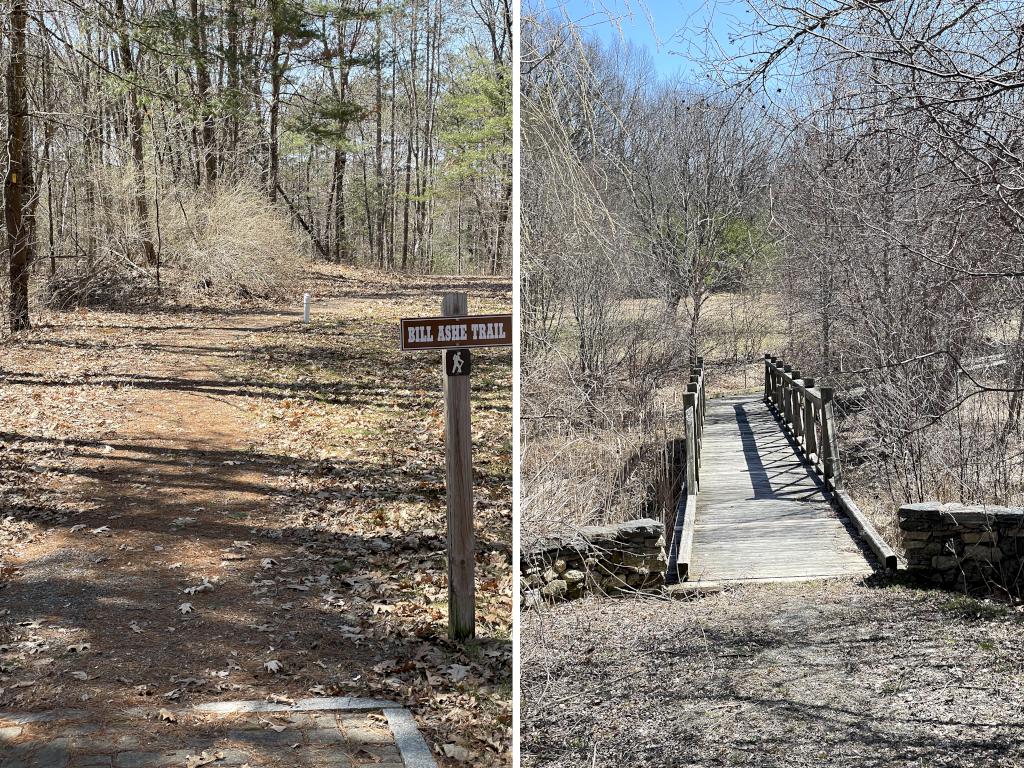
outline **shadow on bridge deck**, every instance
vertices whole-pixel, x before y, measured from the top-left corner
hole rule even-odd
[[[786,580],[869,574],[874,571],[870,556],[846,520],[834,510],[817,475],[804,463],[759,395],[753,394],[708,400],[703,436],[702,461],[689,582],[712,582]]]

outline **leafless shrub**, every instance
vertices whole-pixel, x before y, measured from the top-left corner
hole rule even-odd
[[[239,186],[216,188],[211,194],[200,193],[186,197],[177,192],[161,205],[167,216],[163,228],[162,255],[174,272],[176,289],[182,298],[190,300],[206,296],[226,296],[239,298],[280,296],[287,292],[303,263],[302,249],[291,225],[283,213],[257,191]]]
[[[113,251],[109,251],[101,258],[88,261],[77,261],[50,274],[45,283],[45,294],[42,298],[46,306],[55,309],[68,309],[87,306],[117,307],[141,302],[155,295],[155,276]]]
[[[37,257],[31,267],[43,279],[30,281],[34,288],[33,302],[59,309],[83,306],[111,306],[139,302],[155,295],[157,287],[156,273],[145,261],[140,247],[139,224],[134,206],[130,203],[133,193],[132,175],[122,167],[101,166],[84,173],[79,181],[82,187],[90,190],[95,199],[95,217],[64,243],[57,240],[65,224],[58,212],[40,206],[36,223]],[[60,253],[67,248],[71,253]]]

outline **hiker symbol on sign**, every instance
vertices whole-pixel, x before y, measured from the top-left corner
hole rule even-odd
[[[466,376],[470,374],[471,364],[470,351],[467,349],[454,349],[445,351],[446,372],[448,376]]]

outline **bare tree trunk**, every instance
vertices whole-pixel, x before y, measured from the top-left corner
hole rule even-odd
[[[376,252],[375,247],[375,237],[374,218],[372,214],[370,200],[370,191],[367,167],[367,162],[368,158],[364,155],[361,159],[363,199],[364,214],[366,223],[368,248],[370,257],[373,258]],[[360,137],[365,140],[365,136],[362,127],[360,127]]]
[[[124,0],[116,0],[116,10],[121,24],[120,37],[120,51],[123,69],[130,86],[127,96],[127,131],[131,145],[134,176],[133,182],[136,210],[139,221],[139,231],[145,263],[152,266],[156,264],[156,254],[151,235],[144,163],[143,130],[143,115],[139,105],[138,90],[134,82],[135,67],[128,32],[128,23]]]
[[[409,108],[408,125],[406,137],[406,151],[404,175],[403,232],[401,265],[403,272],[409,268],[409,236],[411,176],[413,137],[418,117],[418,93],[417,72],[418,50],[418,4],[414,1],[412,5],[412,12],[410,28],[409,65],[409,87],[408,100]]]
[[[334,252],[336,260],[344,262],[348,260],[350,256],[348,240],[346,203],[344,181],[348,157],[348,153],[343,149],[335,149],[334,176],[335,202],[335,233]]]
[[[282,33],[281,24],[278,18],[278,5],[274,1],[271,5],[272,34],[270,58],[271,64],[271,100],[269,110],[268,183],[271,201],[276,201],[279,182],[279,142],[278,138],[279,124],[280,96],[283,75],[283,71],[280,60],[281,53]]]
[[[376,65],[376,97],[375,101],[376,123],[376,140],[375,147],[376,177],[375,181],[377,186],[375,200],[377,208],[376,212],[377,227],[376,258],[379,269],[385,268],[384,249],[385,207],[383,173],[383,88],[382,59],[383,29],[380,14],[383,10],[383,0],[378,0],[378,15],[376,19],[375,61]]]
[[[234,156],[238,149],[239,135],[239,113],[241,109],[241,77],[238,39],[239,31],[239,16],[237,0],[229,0],[226,12],[227,42],[226,59],[228,89],[231,96],[232,110],[229,119],[229,146],[233,160],[238,160]]]
[[[205,181],[208,187],[212,187],[217,177],[217,158],[215,142],[215,122],[210,103],[212,85],[206,59],[206,47],[205,24],[199,6],[198,0],[191,0],[191,11],[193,19],[192,38],[193,57],[196,70],[197,92],[202,119],[201,134],[202,140],[199,149],[202,158],[201,164],[205,172]]]
[[[393,267],[395,263],[395,240],[397,213],[397,203],[396,199],[397,189],[396,140],[397,53],[397,44],[392,44],[391,74],[390,145],[390,159],[388,197],[390,201],[389,230],[387,259],[389,265]],[[397,41],[397,30],[393,30],[393,35]]]
[[[499,206],[495,251],[492,266],[492,274],[500,274],[505,265],[503,260],[506,244],[506,232],[511,211],[513,187],[511,172],[502,186],[502,196]]]
[[[29,129],[25,64],[27,12],[27,0],[12,0],[10,19],[10,58],[7,79],[8,121],[7,139],[9,158],[8,172],[5,181],[5,218],[10,264],[10,293],[9,320],[13,332],[30,329],[28,296],[29,278],[29,266],[32,256],[31,223],[25,213],[26,196],[31,197],[31,155],[27,141]]]

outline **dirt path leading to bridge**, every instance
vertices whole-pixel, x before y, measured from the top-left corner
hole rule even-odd
[[[1018,607],[890,583],[882,576],[785,584],[741,585],[691,599],[588,599],[528,611],[522,622],[523,768],[728,768],[867,768],[886,766],[925,768],[1011,768],[1024,766],[1024,615]]]
[[[477,422],[485,457],[481,464],[481,641],[466,648],[449,644],[444,635],[443,491],[433,369],[423,359],[401,358],[389,349],[395,318],[436,304],[442,283],[407,283],[336,273],[318,275],[317,321],[305,328],[295,315],[267,309],[229,311],[89,312],[55,316],[0,351],[5,411],[0,538],[4,574],[0,596],[0,708],[22,711],[59,707],[95,710],[97,716],[141,705],[159,706],[212,700],[327,695],[378,696],[411,705],[442,755],[506,765],[511,568],[508,457],[507,363],[498,352],[483,368]],[[501,305],[504,287],[487,284],[485,302]]]

